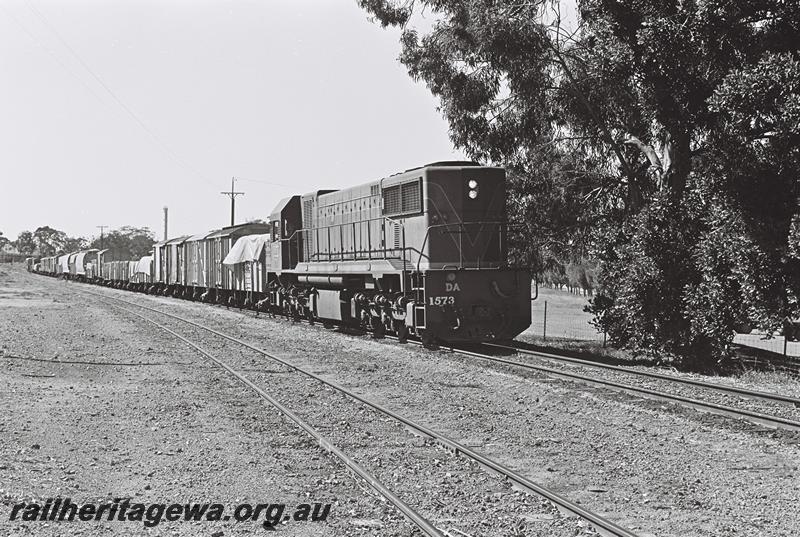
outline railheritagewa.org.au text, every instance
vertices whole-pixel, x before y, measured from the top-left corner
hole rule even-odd
[[[165,522],[216,522],[220,521],[249,522],[259,522],[264,528],[271,529],[283,522],[324,522],[330,513],[331,504],[311,503],[298,505],[291,507],[281,503],[243,503],[230,507],[220,503],[185,502],[181,503],[135,503],[128,499],[118,498],[106,503],[77,503],[68,498],[50,498],[43,503],[31,502],[12,503],[8,521],[43,522],[66,522],[75,521],[86,522],[97,521],[140,522],[146,527],[153,527]]]

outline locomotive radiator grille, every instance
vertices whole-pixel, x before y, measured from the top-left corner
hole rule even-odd
[[[391,186],[383,189],[383,213],[388,216],[411,214],[420,212],[422,208],[421,189],[420,179],[416,179],[412,181]]]
[[[303,202],[302,227],[307,229],[317,227],[314,221],[314,201],[310,199]],[[304,245],[304,258],[307,260],[311,259],[316,252],[315,248],[314,233],[311,231],[305,231],[302,238]]]

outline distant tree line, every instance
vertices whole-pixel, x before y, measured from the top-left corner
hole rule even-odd
[[[597,290],[589,307],[599,328],[607,332],[612,344],[702,365],[727,356],[736,326],[749,323],[770,332],[779,328],[784,318],[800,316],[800,50],[800,10],[795,2],[775,0],[685,2],[678,0],[577,0],[577,26],[563,25],[559,1],[475,0],[357,0],[380,25],[402,28],[400,61],[437,96],[454,144],[478,161],[503,165],[509,171],[510,215],[525,231],[513,246],[516,258],[537,268],[541,277],[554,278],[577,260],[590,259],[598,264],[593,276]],[[422,13],[434,23],[422,34],[408,22]]]
[[[111,259],[136,259],[148,254],[155,242],[155,237],[152,231],[147,227],[141,228],[126,226],[105,233],[101,240],[99,236],[89,239],[81,237],[70,237],[64,232],[47,226],[37,227],[34,231],[22,231],[15,241],[8,240],[0,231],[0,247],[7,244],[16,249],[21,254],[45,257],[64,254],[92,248],[97,249],[108,249]]]

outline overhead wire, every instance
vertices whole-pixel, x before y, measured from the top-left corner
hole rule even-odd
[[[69,52],[92,77],[111,97],[117,105],[125,111],[134,121],[169,158],[181,167],[197,176],[207,183],[217,186],[216,184],[195,168],[186,162],[179,156],[175,152],[171,150],[167,144],[142,121],[136,113],[117,96],[115,92],[107,85],[69,44],[49,21],[43,13],[33,4],[32,0],[26,0],[28,7],[39,19],[56,37]]]
[[[105,104],[99,95],[79,76],[63,62],[59,59],[57,55],[49,48],[26,27],[22,23],[1,1],[0,6],[14,23],[30,38],[33,43],[43,50],[66,72],[78,81],[101,105],[105,106]]]
[[[256,183],[264,184],[272,186],[276,186],[294,189],[298,186],[296,185],[291,185],[280,183],[278,183],[266,180],[258,179],[252,179],[243,177],[236,175],[235,177],[237,181],[242,181]]]
[[[139,117],[103,80],[83,59],[49,21],[46,16],[29,0],[25,0],[31,11],[55,36],[59,41],[80,64],[83,68],[128,115],[151,139],[165,154],[177,164],[200,178],[209,184],[216,185],[198,170],[183,160],[173,151]],[[31,40],[36,45],[47,52],[50,57],[65,71],[82,85],[101,105],[106,106],[106,104],[93,88],[77,73],[64,62],[23,24],[6,6],[0,3],[0,5],[9,17]],[[236,180],[290,189],[294,189],[298,186],[261,179],[257,179],[236,176]]]

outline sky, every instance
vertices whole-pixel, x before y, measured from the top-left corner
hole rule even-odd
[[[237,178],[236,222],[266,217],[282,197],[318,190],[353,186],[434,161],[466,158],[451,143],[436,100],[424,85],[413,81],[399,62],[399,30],[380,28],[351,0],[0,0],[0,231],[13,240],[21,231],[47,225],[73,236],[97,237],[100,224],[114,229],[126,225],[151,228],[160,240],[163,234],[163,206],[169,206],[169,237],[198,233],[230,224],[230,200],[219,192],[230,189],[232,176]]]

